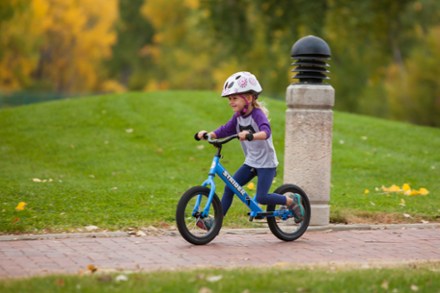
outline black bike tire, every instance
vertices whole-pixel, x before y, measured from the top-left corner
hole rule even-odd
[[[296,193],[300,195],[302,199],[302,203],[305,211],[304,218],[298,230],[296,230],[292,233],[287,233],[282,230],[279,226],[276,217],[268,217],[267,220],[268,225],[271,231],[275,236],[281,240],[286,241],[293,241],[301,237],[306,231],[309,225],[311,217],[311,208],[309,199],[305,192],[299,187],[295,185],[291,184],[284,184],[277,188],[274,192],[278,194],[292,193]],[[276,205],[267,205],[267,211],[275,211]]]
[[[194,186],[186,191],[179,200],[176,211],[176,221],[177,227],[182,237],[187,241],[195,245],[203,245],[208,243],[212,241],[218,234],[221,228],[223,219],[223,215],[221,203],[217,195],[215,193],[212,203],[211,208],[214,212],[214,225],[203,237],[193,234],[188,228],[186,224],[185,210],[186,210],[188,204],[192,198],[200,194],[208,198],[210,190],[209,188],[200,186]]]

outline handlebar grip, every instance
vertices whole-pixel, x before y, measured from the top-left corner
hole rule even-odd
[[[203,135],[203,139],[207,140],[209,137],[208,133],[206,132],[204,132]],[[195,133],[194,138],[195,140],[200,141],[200,138],[198,137],[198,133],[199,132]]]

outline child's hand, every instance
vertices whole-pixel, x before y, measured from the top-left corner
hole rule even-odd
[[[243,141],[247,139],[246,137],[250,132],[246,130],[244,131],[242,131],[238,133],[238,136],[240,141]]]
[[[204,139],[205,134],[207,134],[207,131],[206,130],[202,130],[197,133],[197,137],[199,140]]]
[[[248,140],[246,141],[251,141],[255,139],[260,139],[262,138],[258,138],[254,136],[259,135],[263,132],[257,132],[259,133],[255,134],[249,131],[243,131],[239,133],[238,136],[240,140],[241,141]]]

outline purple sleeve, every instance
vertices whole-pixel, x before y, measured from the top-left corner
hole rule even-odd
[[[232,118],[225,124],[216,129],[214,132],[217,138],[221,138],[225,137],[230,136],[237,133],[236,127],[237,123],[237,119],[235,113]]]
[[[271,129],[270,124],[266,116],[262,110],[258,110],[260,111],[254,111],[253,116],[253,118],[256,124],[258,125],[259,131],[263,131],[266,133],[267,137],[266,139],[270,137],[271,135]]]

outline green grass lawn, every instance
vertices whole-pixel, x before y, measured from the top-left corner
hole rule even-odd
[[[191,186],[200,184],[207,175],[214,149],[204,142],[197,142],[192,138],[195,132],[202,129],[211,130],[228,120],[232,113],[226,101],[213,92],[187,91],[106,95],[36,104],[0,110],[0,233],[38,233],[54,231],[78,231],[89,225],[111,230],[150,226],[163,227],[174,225],[174,215],[177,202],[182,193]],[[336,112],[334,125],[331,204],[331,221],[336,222],[405,222],[440,221],[440,129],[429,128]],[[271,122],[280,164],[279,175],[283,172],[285,102],[263,98],[271,112]],[[430,193],[426,196],[407,196],[399,194],[385,194],[376,188],[406,183],[415,188],[425,187]],[[232,142],[224,148],[224,164],[232,173],[244,160],[238,142]],[[232,227],[249,225],[245,208],[237,200],[225,220],[225,225]],[[15,210],[19,202],[26,202],[25,210]],[[281,185],[281,175],[273,185]],[[218,182],[219,196],[223,185]]]
[[[122,272],[118,274],[99,274],[83,276],[54,276],[15,280],[0,281],[0,291],[5,293],[10,292],[229,292],[362,292],[439,292],[440,284],[439,271],[440,267],[438,263],[433,264],[411,265],[406,265],[395,268],[365,269],[353,268],[349,266],[344,269],[331,267],[312,269],[290,269],[274,268],[217,270],[202,270],[179,272],[159,272],[139,274],[131,274]]]

